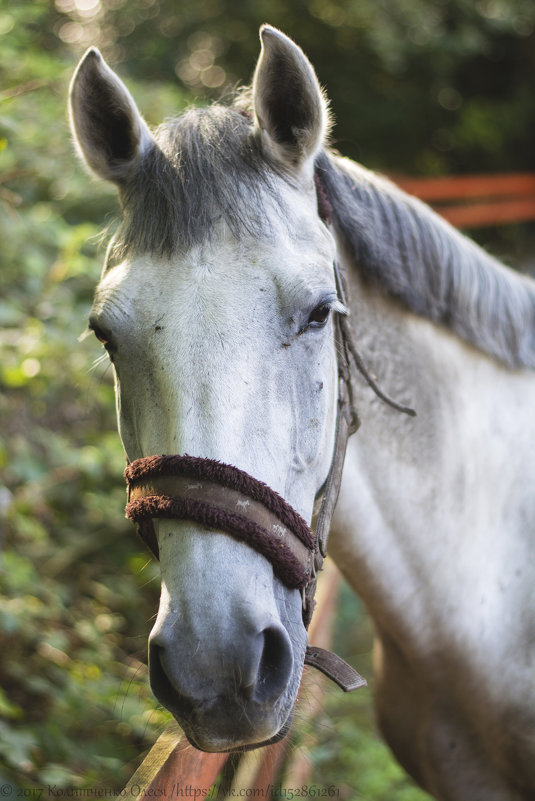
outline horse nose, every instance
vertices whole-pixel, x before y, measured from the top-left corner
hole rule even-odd
[[[152,690],[160,702],[179,717],[188,716],[209,699],[220,698],[222,704],[247,703],[255,706],[273,703],[283,694],[291,680],[293,668],[292,646],[289,636],[282,625],[274,622],[255,633],[219,644],[212,642],[188,644],[187,638],[181,637],[175,626],[167,626],[152,632],[149,641],[149,667]]]

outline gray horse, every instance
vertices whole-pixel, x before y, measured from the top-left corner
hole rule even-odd
[[[535,518],[535,284],[500,265],[420,203],[379,177],[325,149],[329,126],[327,105],[312,68],[301,50],[279,31],[266,26],[261,30],[262,50],[250,92],[241,93],[232,106],[196,109],[150,132],[125,86],[92,48],[81,61],[71,87],[71,122],[82,157],[97,175],[118,185],[123,209],[122,222],[112,242],[90,316],[90,327],[107,349],[115,371],[120,434],[129,463],[156,454],[184,454],[231,466],[266,486],[308,523],[330,469],[337,427],[338,386],[335,324],[349,314],[361,354],[389,394],[418,410],[415,418],[386,406],[360,375],[351,377],[362,428],[350,441],[328,551],[368,607],[376,632],[375,702],[382,732],[400,762],[422,787],[443,801],[515,801],[535,798],[535,541],[532,535]],[[150,677],[155,696],[174,713],[193,745],[210,752],[252,747],[279,739],[289,729],[307,646],[300,589],[281,580],[277,563],[225,528],[161,515],[153,523],[161,565],[160,610],[150,637]],[[347,297],[341,296],[333,263],[346,275]],[[318,215],[318,181],[329,213]]]

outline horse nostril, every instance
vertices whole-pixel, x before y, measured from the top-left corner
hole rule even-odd
[[[166,672],[162,659],[165,649],[153,642],[149,646],[149,668],[150,684],[153,692],[160,703],[173,713],[177,703],[177,692]]]
[[[255,701],[260,703],[276,699],[282,694],[288,685],[292,673],[293,663],[292,650],[288,635],[284,629],[273,626],[267,628],[262,632],[263,642],[263,648],[257,675],[257,680],[253,696]]]

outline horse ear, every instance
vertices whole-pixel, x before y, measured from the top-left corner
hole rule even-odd
[[[80,151],[88,166],[100,177],[121,184],[139,160],[142,154],[152,144],[152,137],[133,100],[125,85],[108,66],[96,48],[90,48],[80,62],[71,82],[69,97],[71,128]]]
[[[323,94],[312,66],[300,48],[289,38],[273,27],[264,24],[260,30],[262,49],[253,80],[253,98],[256,120],[268,150],[277,159],[296,169],[313,157],[324,143],[329,127],[328,104]]]

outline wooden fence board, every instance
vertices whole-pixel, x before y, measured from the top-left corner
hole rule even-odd
[[[514,199],[492,202],[479,203],[472,205],[439,206],[435,209],[454,226],[464,228],[483,227],[489,225],[498,225],[516,222],[523,222],[535,219],[535,196],[534,198]]]
[[[436,201],[457,200],[461,198],[484,198],[527,195],[535,197],[535,174],[529,173],[508,173],[509,174],[451,176],[416,178],[401,176],[392,178],[402,189],[427,201]]]
[[[172,721],[158,739],[117,799],[145,799],[149,796],[158,797],[181,797],[177,791],[180,787],[195,786],[199,788],[210,788],[217,778],[229,754],[206,754],[192,747],[187,741],[176,722]]]
[[[531,173],[508,174],[452,176],[446,176],[438,178],[415,178],[400,176],[392,177],[396,184],[406,191],[433,205],[435,210],[456,227],[469,228],[535,220],[535,174]]]

